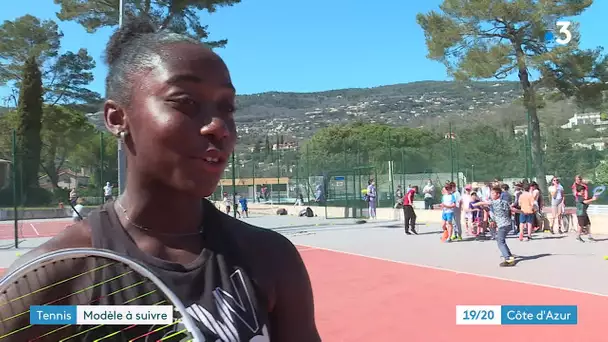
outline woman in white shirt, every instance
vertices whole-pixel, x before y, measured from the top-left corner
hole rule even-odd
[[[82,221],[83,210],[84,206],[83,207],[84,199],[82,198],[77,198],[76,203],[77,204],[73,207],[72,218],[74,222],[77,222]]]
[[[554,227],[556,218],[558,221],[558,233],[562,235],[562,218],[564,211],[564,189],[557,177],[553,177],[549,191],[551,196],[552,218],[550,228],[551,232],[554,233]]]

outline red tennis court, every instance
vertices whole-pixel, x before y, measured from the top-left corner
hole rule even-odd
[[[45,221],[33,220],[20,220],[17,225],[18,235],[21,238],[53,237],[63,230],[63,229],[72,222],[68,219],[64,220]],[[0,240],[9,240],[14,239],[14,235],[15,227],[13,223],[5,221],[0,224]]]
[[[298,247],[310,273],[314,292],[318,327],[324,341],[414,341],[418,342],[463,341],[476,342],[499,341],[605,341],[604,323],[608,305],[607,297],[526,284],[417,266],[309,247]],[[457,304],[472,305],[578,305],[579,324],[575,326],[456,326],[455,309]]]

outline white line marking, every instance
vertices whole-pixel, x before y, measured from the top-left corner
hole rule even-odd
[[[40,235],[38,231],[32,223],[30,223],[30,225],[34,231],[37,236],[41,236]]]
[[[302,252],[316,250],[316,248],[305,248],[303,249],[298,249],[297,248],[298,252]]]
[[[456,271],[451,269],[421,264],[418,264],[378,257],[332,249],[301,244],[297,244],[297,246],[338,253],[383,261],[417,267],[441,271],[444,271],[453,273],[497,280],[505,281],[527,285],[537,286],[559,290],[572,292],[603,297],[608,297],[608,295],[594,292],[551,285],[512,279],[469,272]]]

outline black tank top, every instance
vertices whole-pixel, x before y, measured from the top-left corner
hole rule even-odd
[[[238,223],[220,212],[210,202],[203,200],[204,214],[202,239],[204,248],[199,257],[190,264],[184,265],[170,262],[149,256],[140,250],[121,225],[112,202],[108,203],[100,210],[92,212],[88,218],[92,233],[92,247],[97,248],[108,249],[138,260],[149,267],[182,301],[187,310],[197,323],[207,342],[261,342],[270,341],[269,334],[267,301],[262,292],[251,279],[245,257],[241,255],[230,229],[222,225]],[[116,278],[120,272],[116,270],[103,269],[95,275],[97,283],[106,279],[117,278],[93,289],[92,300],[97,301],[99,305],[112,305],[136,304],[133,299],[146,292],[145,284],[129,289],[135,282],[126,275]],[[157,328],[138,326],[103,341],[126,341],[145,334]],[[109,329],[95,329],[85,333],[84,341],[93,341],[102,336],[106,336],[110,330],[117,331],[126,327]],[[173,332],[164,331],[141,338],[137,341],[157,341]],[[150,304],[150,297],[146,297],[146,304]],[[176,327],[172,331],[180,329]]]

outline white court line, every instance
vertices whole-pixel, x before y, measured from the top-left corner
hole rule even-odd
[[[41,236],[40,235],[38,231],[32,223],[30,223],[30,225],[34,231],[37,236]]]
[[[306,248],[302,249],[298,249],[297,248],[298,252],[303,252],[307,251],[318,250],[315,248]]]
[[[459,274],[491,279],[536,286],[584,294],[604,297],[608,297],[608,295],[594,292],[569,288],[537,283],[494,276],[487,275],[468,272],[457,271],[451,269],[421,264],[418,264],[378,257],[332,249],[301,244],[297,244],[297,246],[306,247],[312,249],[327,251],[348,255],[361,257],[383,261],[411,266],[454,273]],[[307,251],[310,249],[304,249]]]

